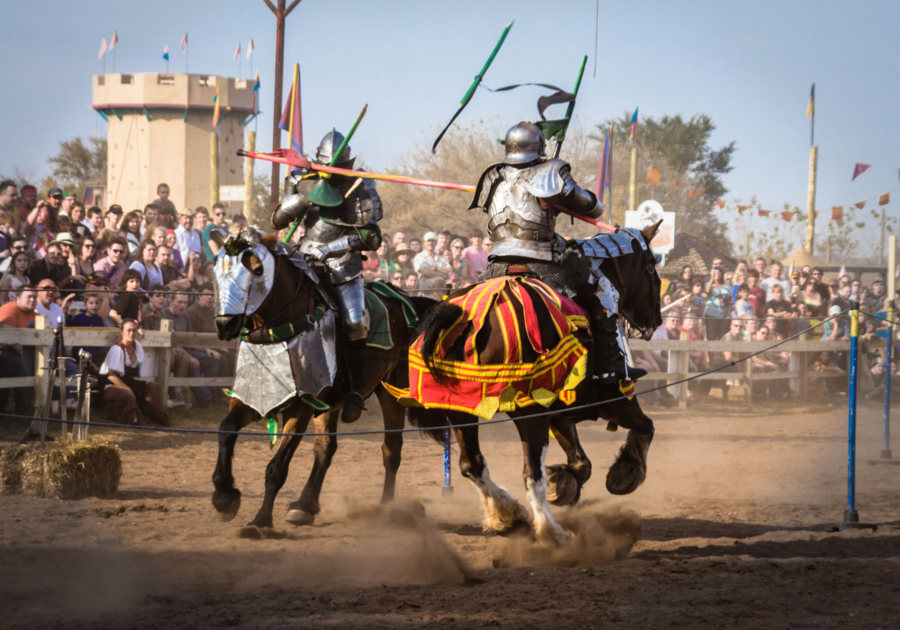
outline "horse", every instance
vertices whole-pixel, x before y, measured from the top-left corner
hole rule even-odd
[[[260,237],[253,231],[229,236],[227,241],[214,231],[221,250],[217,257],[216,323],[219,337],[227,341],[242,335],[251,340],[263,340],[288,326],[291,334],[299,333],[312,324],[315,308],[330,309],[326,293],[318,287],[315,277],[298,255],[277,241],[274,235]],[[232,463],[238,430],[259,419],[257,411],[237,398],[232,398],[228,413],[220,425],[219,450],[213,478],[214,490],[211,503],[225,520],[234,519],[240,507],[241,493],[235,486]],[[374,392],[381,405],[385,429],[403,429],[406,411],[381,385],[383,380],[399,387],[407,385],[406,355],[369,346],[363,354],[352,359],[362,362],[366,378],[361,388],[367,398]],[[301,398],[294,395],[276,410],[283,416],[283,433],[305,433],[312,418],[317,434],[335,433],[343,403],[341,386],[327,386],[317,397],[331,408],[321,414]],[[332,435],[318,435],[315,440],[313,468],[299,498],[289,505],[286,520],[293,525],[311,525],[320,511],[319,497],[325,477],[337,448],[337,438]],[[302,438],[298,436],[283,436],[265,472],[265,496],[259,511],[246,527],[261,530],[272,527],[274,502],[287,477],[290,462]],[[385,433],[382,448],[385,476],[381,503],[393,501],[397,471],[401,463],[402,433]],[[223,299],[229,279],[218,271],[240,264],[250,273],[242,276],[254,283],[270,284],[265,298],[255,305],[250,289],[238,301]],[[407,346],[411,336],[398,300],[385,300],[391,335],[400,349]],[[409,414],[411,423],[425,427],[430,421],[436,426],[447,426],[444,419],[425,410],[415,410]],[[409,298],[420,316],[435,301],[425,298]],[[336,333],[336,357],[340,357],[340,328]]]
[[[636,397],[623,395],[619,383],[605,383],[594,378],[593,370],[596,345],[585,328],[574,334],[587,349],[587,374],[574,390],[576,403],[570,407],[558,398],[545,410],[539,407],[520,407],[508,412],[517,428],[524,452],[524,476],[527,498],[534,512],[533,530],[536,540],[560,543],[565,540],[565,534],[550,512],[548,501],[548,472],[545,465],[550,429],[567,456],[567,464],[552,468],[556,504],[571,504],[578,500],[582,487],[591,475],[591,464],[577,436],[576,423],[601,418],[629,430],[626,441],[607,475],[606,486],[612,494],[627,494],[637,489],[646,479],[648,450],[654,434],[653,421],[644,414]],[[634,250],[607,257],[596,263],[620,294],[619,313],[647,340],[662,322],[660,310],[660,281],[650,243],[658,228],[657,223],[639,231],[622,231],[622,238],[643,239]],[[487,464],[479,446],[477,416],[461,411],[444,408],[447,421],[453,428],[460,448],[459,466],[462,474],[474,484],[481,496],[485,514],[483,528],[502,534],[531,525],[525,510],[509,493],[491,480]],[[505,342],[496,309],[492,309],[474,339],[471,324],[459,336],[443,358],[453,361],[463,361],[467,342],[477,348],[478,365],[505,364]],[[419,326],[421,357],[436,382],[450,384],[436,364],[435,351],[444,332],[464,314],[460,307],[447,301],[431,309]],[[563,339],[546,313],[538,312],[536,318],[541,338],[550,349]],[[520,334],[518,343],[522,350],[522,363],[534,362],[538,356]],[[521,306],[515,306],[516,331],[525,331],[524,313]],[[472,288],[451,294],[450,299],[463,295]],[[531,300],[537,306],[541,300]]]

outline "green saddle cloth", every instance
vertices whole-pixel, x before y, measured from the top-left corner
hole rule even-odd
[[[381,281],[366,283],[364,293],[366,307],[369,313],[369,329],[366,345],[382,349],[392,349],[394,345],[390,329],[388,309],[384,299],[395,300],[400,304],[404,319],[408,327],[415,327],[418,322],[418,317],[412,303],[405,294],[391,284]]]

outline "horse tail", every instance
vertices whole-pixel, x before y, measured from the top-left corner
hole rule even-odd
[[[407,409],[407,416],[410,423],[413,427],[427,429],[424,433],[442,446],[445,442],[446,432],[451,428],[451,424],[445,410],[436,408],[411,407]]]
[[[446,381],[442,372],[435,369],[434,356],[438,341],[443,330],[459,319],[464,313],[463,309],[456,305],[449,302],[441,302],[429,310],[421,320],[416,332],[416,337],[422,334],[423,340],[421,351],[422,357],[426,367],[432,375],[436,383],[445,385]]]

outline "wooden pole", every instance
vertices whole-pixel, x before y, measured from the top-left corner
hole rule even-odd
[[[808,196],[807,221],[807,235],[805,249],[810,255],[814,255],[815,221],[816,176],[817,162],[817,146],[812,144],[810,154],[810,166]]]
[[[293,0],[290,5],[286,7],[286,0],[277,0],[278,4],[277,9],[271,0],[263,0],[276,17],[276,48],[273,117],[273,130],[272,151],[281,148],[281,131],[279,125],[282,108],[282,92],[284,57],[285,19],[301,0]],[[270,193],[272,209],[279,203],[280,179],[280,165],[273,162]]]
[[[218,133],[214,131],[210,136],[210,209],[219,201],[219,180],[218,176],[219,154],[219,138]]]
[[[255,160],[248,157],[245,161],[245,192],[243,213],[250,221],[253,205],[254,166]],[[256,131],[248,131],[247,146],[249,151],[255,151],[256,141]]]
[[[609,141],[610,145],[609,158],[608,175],[607,184],[609,192],[608,206],[609,214],[609,222],[614,225],[616,224],[613,211],[613,197],[614,197],[612,184],[613,170],[614,137],[613,127],[611,124],[609,132]]]
[[[637,149],[636,144],[633,143],[632,149],[631,160],[630,187],[630,198],[629,211],[635,211],[636,189],[636,177],[637,155]]]

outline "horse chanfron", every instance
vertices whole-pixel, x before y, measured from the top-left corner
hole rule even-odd
[[[215,271],[217,288],[216,295],[216,322],[219,338],[227,340],[236,338],[243,327],[246,316],[251,315],[257,310],[268,295],[273,285],[275,265],[274,257],[264,245],[239,233],[231,235],[224,242],[216,258]]]

